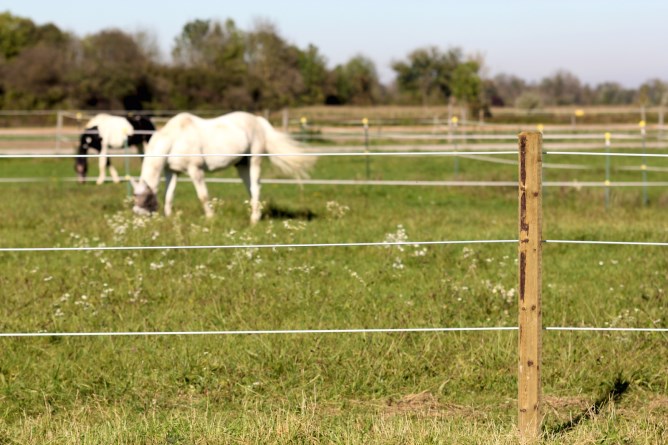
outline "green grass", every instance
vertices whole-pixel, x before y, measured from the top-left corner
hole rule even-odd
[[[2,338],[0,367],[0,443],[465,443],[516,443],[517,333],[509,332],[448,333],[42,338]],[[1,332],[147,331],[509,326],[517,325],[516,244],[479,244],[460,246],[327,248],[303,249],[0,253]],[[136,218],[130,213],[125,184],[80,185],[54,180],[45,183],[2,184],[0,238],[6,247],[157,245],[215,245],[249,243],[322,243],[379,241],[406,238],[412,241],[517,238],[517,192],[515,188],[477,188],[263,185],[267,218],[249,228],[245,192],[239,184],[210,184],[218,216],[206,221],[190,183],[178,185],[174,217]],[[668,342],[665,334],[548,332],[543,337],[544,443],[665,443],[668,436]],[[665,327],[668,258],[663,247],[579,246],[548,244],[544,248],[543,317],[544,326]],[[602,189],[547,188],[544,197],[545,239],[668,241],[665,223],[666,188],[651,188],[649,206],[642,208],[640,189],[613,189],[611,207],[606,209]],[[370,160],[373,179],[453,180],[454,160],[434,157],[389,157]],[[0,166],[0,177],[72,177],[71,160],[4,160]],[[313,174],[314,178],[365,178],[364,158],[322,158]],[[517,167],[459,159],[459,179],[515,180]],[[601,180],[601,169],[589,171],[545,170],[545,180]],[[599,169],[603,159],[574,158],[549,162],[585,162]],[[640,173],[619,171],[617,178],[634,181]],[[233,177],[233,170],[212,175]]]

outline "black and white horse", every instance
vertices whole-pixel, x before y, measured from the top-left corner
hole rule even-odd
[[[86,124],[84,133],[81,134],[78,155],[86,155],[90,149],[100,152],[99,165],[99,175],[96,184],[102,184],[106,176],[106,168],[108,168],[114,182],[119,182],[119,177],[115,167],[111,164],[110,159],[106,156],[109,148],[122,148],[126,145],[137,147],[138,152],[143,153],[143,147],[150,139],[155,127],[148,117],[134,114],[127,117],[122,117],[105,114],[98,114]],[[85,183],[88,167],[88,157],[76,157],[75,168],[80,183]]]

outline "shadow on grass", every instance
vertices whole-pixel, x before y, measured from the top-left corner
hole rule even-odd
[[[317,217],[315,213],[309,209],[291,209],[279,206],[273,203],[268,203],[263,210],[263,219],[276,219],[280,220],[287,219],[295,219],[311,221]]]
[[[608,389],[594,404],[577,416],[565,423],[548,428],[546,432],[552,435],[558,435],[570,431],[585,421],[592,418],[600,413],[603,408],[611,402],[619,402],[630,386],[630,382],[621,376],[617,376]]]

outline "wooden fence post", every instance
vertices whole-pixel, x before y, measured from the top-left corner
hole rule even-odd
[[[519,306],[519,357],[518,386],[519,432],[523,443],[538,441],[540,435],[541,420],[541,332],[542,328],[541,307],[542,213],[542,134],[538,132],[521,132],[519,136]]]

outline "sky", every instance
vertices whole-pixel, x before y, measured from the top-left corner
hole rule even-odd
[[[155,37],[167,58],[175,38],[187,22],[196,19],[233,20],[242,30],[250,30],[257,20],[267,20],[276,25],[283,38],[303,49],[313,43],[326,58],[330,69],[361,53],[375,61],[382,82],[389,82],[395,77],[390,63],[405,59],[410,52],[420,47],[436,46],[444,50],[458,46],[467,55],[482,55],[485,63],[483,74],[490,77],[500,73],[513,74],[529,81],[537,81],[562,69],[572,72],[584,82],[592,85],[612,80],[632,89],[649,79],[668,80],[668,0],[413,0],[409,1],[377,0],[291,0],[109,0],[98,2],[75,0],[5,0],[0,5],[0,10],[31,19],[38,24],[52,23],[81,37],[109,28],[118,28],[127,32],[148,31]]]

